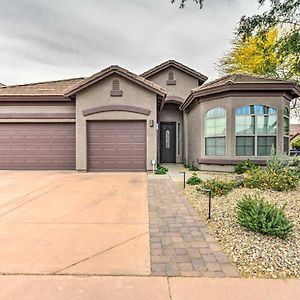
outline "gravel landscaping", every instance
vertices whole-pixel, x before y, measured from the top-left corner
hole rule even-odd
[[[243,277],[262,278],[300,278],[300,189],[299,186],[296,190],[285,192],[268,191],[255,189],[241,188],[235,189],[226,196],[218,196],[212,199],[212,218],[209,224],[209,229],[216,239],[220,242],[224,252],[235,265]],[[287,203],[285,211],[287,216],[294,224],[294,231],[292,235],[285,239],[260,234],[245,230],[236,222],[235,211],[237,201],[245,194],[264,196],[269,202],[275,204],[280,207]],[[208,208],[208,197],[197,190],[197,186],[193,186],[187,185],[185,191],[181,183],[179,185],[183,192],[192,203],[199,213],[203,220],[207,220]],[[216,174],[210,173],[210,178],[232,178],[234,174]],[[207,175],[197,171],[198,176]]]

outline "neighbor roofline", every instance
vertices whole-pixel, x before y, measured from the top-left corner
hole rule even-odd
[[[208,77],[193,69],[189,68],[189,67],[178,62],[174,60],[169,60],[165,62],[164,62],[159,65],[155,66],[155,67],[148,70],[141,74],[140,76],[147,78],[171,66],[172,66],[179,69],[180,70],[204,82],[208,79]]]
[[[290,141],[292,141],[299,136],[300,136],[300,133],[299,132],[297,133],[292,136],[290,136]]]
[[[158,85],[140,76],[130,72],[127,70],[115,65],[113,65],[89,77],[75,85],[70,88],[64,95],[65,97],[69,97],[74,95],[80,91],[105,78],[111,75],[116,74],[120,75],[120,76],[125,78],[136,83],[141,86],[157,94],[162,97],[166,97],[167,93],[168,92]]]

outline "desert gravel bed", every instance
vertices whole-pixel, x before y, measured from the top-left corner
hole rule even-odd
[[[209,230],[221,244],[224,252],[235,265],[243,277],[262,278],[300,278],[300,187],[296,190],[288,192],[283,192],[263,191],[255,189],[240,188],[232,191],[226,196],[212,198],[212,219],[209,223]],[[243,194],[247,194],[264,196],[268,201],[282,207],[286,202],[287,204],[285,212],[295,225],[294,232],[290,237],[283,239],[251,232],[240,227],[235,218],[235,209],[237,200],[241,198]],[[200,192],[196,190],[196,187],[187,185],[184,191],[181,183],[180,188],[198,211],[201,217],[205,220],[207,219],[208,202],[207,197]]]

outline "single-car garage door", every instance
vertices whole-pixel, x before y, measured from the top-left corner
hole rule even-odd
[[[52,169],[56,170],[65,169],[75,169],[75,144],[76,140],[75,135],[75,123],[6,123],[4,124],[0,124],[0,169],[40,169],[48,170]]]
[[[88,166],[89,170],[110,171],[146,171],[146,121],[90,121],[87,126],[88,130]]]

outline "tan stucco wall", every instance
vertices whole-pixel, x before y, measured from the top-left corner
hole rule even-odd
[[[202,125],[202,122],[200,118],[201,113],[200,110],[200,105],[196,103],[196,101],[193,102],[185,112],[186,118],[186,125],[187,137],[185,140],[187,152],[186,159],[187,157],[186,163],[191,165],[193,164],[198,167],[197,160],[201,154],[201,138],[200,134]]]
[[[14,105],[0,106],[0,112],[4,114],[33,114],[44,113],[42,114],[71,113],[75,113],[75,105],[61,105],[62,104],[54,105],[31,105],[27,106],[20,103],[20,105]],[[19,118],[15,119],[10,118],[8,119],[0,119],[0,123],[64,123],[75,122],[75,119],[53,119],[55,118],[47,119],[40,119],[42,118],[34,119],[27,119],[29,118],[23,119]]]
[[[158,73],[148,78],[147,79],[156,83],[164,88],[168,91],[168,96],[177,96],[186,99],[187,97],[190,93],[191,89],[196,88],[198,85],[198,79],[195,78],[183,72],[178,69],[173,67],[169,67]],[[168,75],[171,70],[175,75],[176,85],[167,85]]]
[[[158,122],[176,122],[176,163],[182,163],[183,149],[182,143],[183,139],[183,116],[182,111],[179,110],[179,106],[175,104],[167,104],[163,107],[163,111],[158,111]],[[180,153],[178,156],[178,137],[181,143],[180,148]],[[160,146],[160,140],[158,137],[158,156],[160,156],[160,150],[159,152]],[[178,135],[178,124],[180,124],[180,135]]]
[[[157,105],[156,94],[120,76],[110,76],[78,93],[76,96],[76,169],[85,171],[87,168],[87,131],[86,124],[88,120],[146,120],[147,148],[147,169],[152,169],[151,160],[157,160],[156,150],[157,146],[157,133],[156,126],[152,127],[149,126],[150,120],[153,120],[155,125],[157,121]],[[119,112],[121,111],[97,113],[87,116],[83,116],[82,111],[87,109],[106,105],[126,105],[139,107],[147,109],[151,111],[150,116],[129,112]],[[111,97],[110,92],[113,79],[118,79],[120,82],[120,88],[123,92],[123,97]]]
[[[190,91],[198,86],[198,80],[192,76],[187,74],[176,68],[172,67],[169,67],[154,75],[146,78],[158,84],[164,88],[168,91],[168,96],[173,96],[180,97],[186,99],[190,93]],[[178,122],[181,126],[181,151],[179,155],[176,155],[176,162],[180,163],[184,162],[184,157],[187,156],[187,142],[184,141],[187,140],[187,129],[184,121],[182,112],[179,109],[179,105],[170,104],[166,104],[161,112],[158,113],[158,122],[177,122],[177,132],[178,130]],[[171,70],[174,74],[177,85],[167,85],[168,75]],[[157,151],[159,156],[160,151],[159,146],[159,136],[158,139],[158,149]],[[176,153],[178,154],[178,147],[176,144]],[[172,108],[177,107],[177,112]],[[174,105],[174,107],[171,106]]]
[[[267,159],[267,157],[260,156],[240,157],[235,155],[235,109],[242,106],[254,104],[260,104],[275,108],[278,112],[277,119],[277,150],[281,153],[283,153],[283,109],[289,105],[288,101],[280,96],[276,97],[258,97],[244,96],[242,97],[227,97],[220,99],[205,101],[199,103],[195,100],[193,104],[185,111],[187,121],[188,139],[186,149],[187,147],[187,161],[190,165],[194,161],[196,166],[197,159],[241,159],[243,160],[248,158]],[[226,109],[227,122],[226,123],[226,156],[205,156],[205,148],[204,117],[207,111],[216,107],[221,107]],[[204,166],[200,169],[211,170],[217,170],[214,166]],[[223,169],[228,169],[228,167],[223,167]]]

